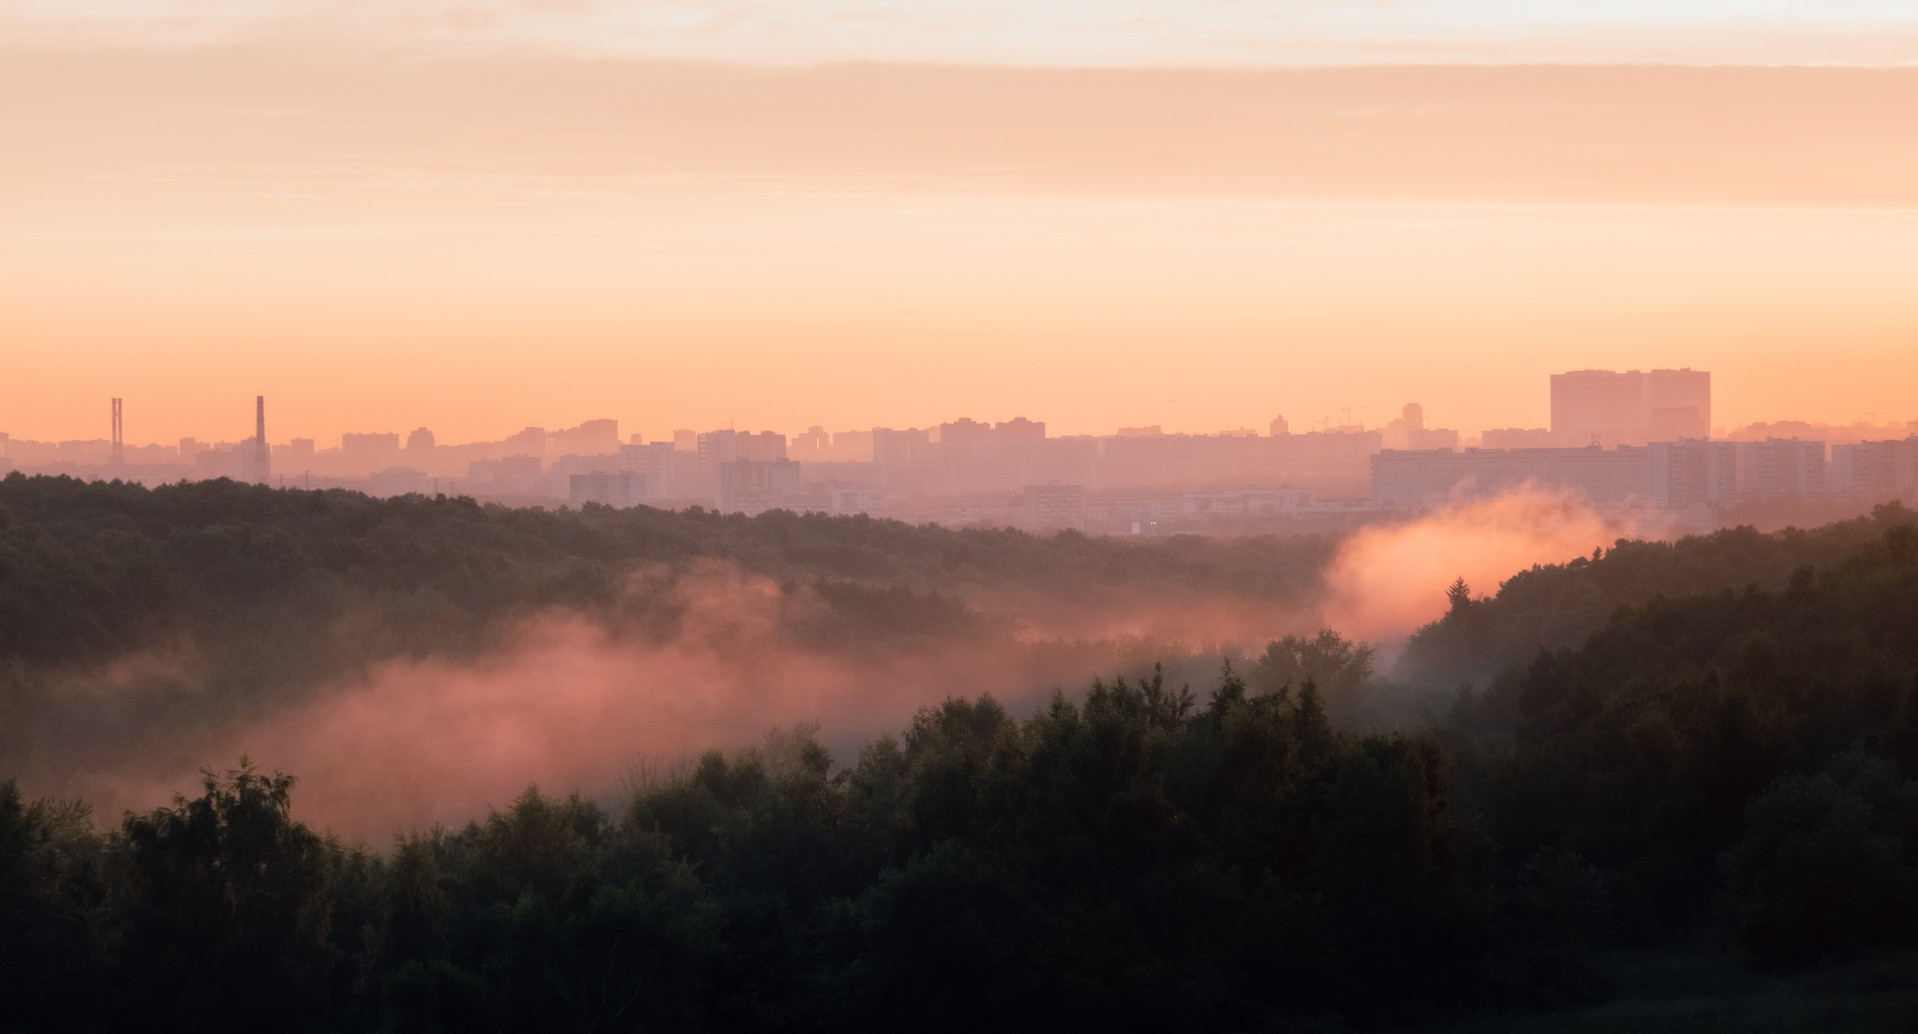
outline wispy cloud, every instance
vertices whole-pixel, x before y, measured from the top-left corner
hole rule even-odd
[[[1417,4],[1367,0],[1068,0],[1041,4],[996,0],[396,0],[345,3],[305,0],[14,0],[0,17],[8,38],[22,43],[193,46],[268,38],[329,39],[389,51],[477,54],[507,52],[778,63],[854,60],[952,61],[1049,65],[1312,65],[1386,62],[1637,61],[1708,63],[1895,64],[1913,59],[1918,11],[1900,0],[1836,0],[1819,4],[1773,0],[1619,0],[1575,5],[1504,0],[1428,0]]]

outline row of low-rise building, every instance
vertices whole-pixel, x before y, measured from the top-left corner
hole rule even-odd
[[[1918,488],[1918,434],[1905,439],[1832,445],[1797,439],[1750,441],[1678,440],[1614,447],[1383,451],[1372,458],[1372,498],[1382,505],[1400,509],[1423,508],[1464,496],[1489,496],[1526,484],[1573,491],[1598,504],[1632,502],[1675,512],[1745,501],[1836,496],[1859,502],[1910,499]]]

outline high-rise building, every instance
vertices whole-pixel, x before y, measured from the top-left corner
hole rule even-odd
[[[1609,447],[1710,436],[1710,373],[1688,369],[1627,372],[1588,370],[1554,374],[1551,378],[1551,429],[1558,444],[1570,447],[1589,445]]]
[[[671,441],[621,446],[618,469],[635,473],[640,477],[643,488],[642,494],[628,505],[637,505],[655,499],[677,499],[681,492],[677,476],[681,463],[677,462],[684,454],[679,452]]]
[[[1649,441],[1674,441],[1684,438],[1706,439],[1711,436],[1711,393],[1709,372],[1686,369],[1675,370],[1652,370],[1646,376],[1646,394],[1649,411]]]
[[[831,437],[822,426],[815,425],[809,427],[804,433],[794,436],[789,445],[790,458],[806,460],[818,460],[826,458],[831,446]]]
[[[930,430],[918,428],[899,429],[885,428],[875,428],[871,430],[873,461],[880,464],[900,465],[925,462],[930,456]]]
[[[1402,409],[1400,417],[1388,423],[1381,436],[1383,448],[1399,450],[1416,450],[1455,449],[1459,443],[1458,431],[1425,427],[1423,409],[1419,403],[1406,403]]]
[[[620,445],[617,420],[609,419],[587,420],[577,427],[551,432],[550,443],[552,452],[557,455],[604,455],[617,453]]]
[[[720,463],[717,468],[717,508],[724,513],[740,512],[753,515],[772,509],[790,505],[790,499],[799,491],[801,483],[801,463],[785,458],[777,458],[772,460],[738,459]]]
[[[537,427],[528,427],[505,439],[506,454],[510,456],[521,456],[542,457],[546,455],[549,443],[549,437],[545,429]]]

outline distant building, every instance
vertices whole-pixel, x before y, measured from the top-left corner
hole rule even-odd
[[[870,429],[865,430],[837,432],[833,435],[830,459],[840,462],[873,462],[875,458],[875,432]]]
[[[619,457],[619,469],[637,474],[642,480],[644,490],[632,505],[661,500],[680,498],[683,493],[679,486],[679,471],[685,454],[678,451],[671,441],[621,446]]]
[[[975,464],[985,462],[993,439],[992,425],[963,417],[937,426],[936,453],[946,464]]]
[[[702,433],[696,436],[696,450],[703,462],[712,467],[737,460],[750,460],[764,462],[787,459],[787,442],[783,435],[769,431],[754,433],[725,429]]]
[[[826,490],[827,504],[825,512],[835,515],[853,515],[858,514],[881,515],[886,512],[887,494],[883,488],[855,485],[831,486]]]
[[[569,476],[569,505],[579,509],[590,502],[616,508],[626,508],[644,504],[646,496],[646,476],[627,471],[574,474]]]
[[[1653,370],[1645,375],[1645,387],[1649,412],[1649,441],[1672,441],[1684,438],[1709,438],[1712,434],[1710,373],[1687,368],[1678,370]]]
[[[1918,434],[1904,439],[1840,444],[1831,446],[1830,478],[1832,491],[1862,503],[1874,503],[1913,499],[1918,490]]]
[[[1068,528],[1080,526],[1084,521],[1085,493],[1082,485],[1053,483],[1026,486],[1024,492],[1024,520],[1030,525],[1043,528]]]
[[[780,458],[769,460],[739,459],[717,464],[717,505],[720,512],[753,514],[788,506],[801,487],[801,464],[789,459]]]
[[[1488,497],[1530,483],[1543,487],[1574,491],[1597,503],[1648,497],[1650,493],[1650,457],[1644,448],[1622,447],[1618,449],[1561,449],[1382,451],[1372,458],[1372,496],[1381,503],[1400,508],[1429,506],[1459,496]]]
[[[507,456],[544,458],[547,454],[549,445],[549,437],[545,429],[537,427],[528,427],[506,439],[504,445]]]
[[[210,448],[202,448],[194,454],[193,465],[196,477],[203,479],[227,477],[237,478],[240,473],[235,454],[231,448]]]
[[[1687,439],[1611,449],[1468,449],[1460,453],[1384,451],[1373,459],[1373,496],[1383,504],[1399,508],[1426,506],[1460,496],[1484,498],[1524,484],[1575,491],[1594,502],[1635,501],[1675,513],[1694,512],[1717,505],[1752,500],[1817,497],[1832,489],[1827,477],[1824,442],[1776,438],[1758,443]],[[1866,480],[1886,499],[1897,498],[1898,458],[1894,450],[1847,452],[1840,484]]]
[[[436,438],[433,432],[424,426],[411,431],[407,438],[405,446],[408,453],[418,453],[430,451],[436,447]]]
[[[608,419],[587,420],[577,427],[551,432],[548,445],[552,453],[563,455],[603,455],[617,453],[620,446],[617,420]]]
[[[303,471],[310,468],[316,452],[316,443],[314,439],[306,438],[295,438],[284,444],[272,446],[274,463],[283,473],[291,471]]]
[[[1740,496],[1750,498],[1773,498],[1807,496],[1822,493],[1828,489],[1826,473],[1826,444],[1821,441],[1804,441],[1796,438],[1737,443],[1737,491]]]
[[[1548,428],[1504,428],[1486,430],[1481,434],[1481,448],[1494,450],[1553,448],[1563,444],[1582,446],[1590,442],[1561,443],[1556,435]]]
[[[1615,372],[1591,370],[1554,374],[1551,378],[1551,428],[1561,445],[1597,444],[1606,447],[1693,438],[1702,439],[1711,437],[1710,374],[1689,369]]]
[[[508,456],[493,460],[472,460],[469,465],[466,488],[479,494],[495,496],[541,498],[550,495],[541,458],[536,456]]]
[[[1046,437],[1046,424],[1042,421],[1035,421],[1022,417],[1015,418],[995,424],[993,428],[995,439],[1001,442],[1043,442]]]
[[[1653,505],[1669,511],[1683,511],[1707,506],[1733,498],[1738,492],[1738,443],[1682,438],[1678,441],[1653,443],[1647,446],[1648,456],[1649,498]]]
[[[1381,434],[1382,448],[1402,450],[1455,450],[1459,443],[1459,433],[1454,429],[1429,429],[1424,426],[1423,408],[1417,403],[1408,403],[1403,407],[1401,416],[1389,423]]]
[[[789,454],[791,458],[803,460],[821,460],[826,459],[831,450],[832,439],[822,426],[815,425],[808,428],[806,432],[793,437],[790,443]]]
[[[925,462],[930,459],[931,441],[930,433],[927,429],[912,428],[901,430],[881,427],[872,429],[872,458],[875,463],[891,465],[905,465]]]

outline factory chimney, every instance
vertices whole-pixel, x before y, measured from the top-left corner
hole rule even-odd
[[[266,440],[264,396],[256,396],[256,435],[245,444],[245,450],[242,456],[242,480],[263,484],[269,483],[270,467],[270,451]]]

